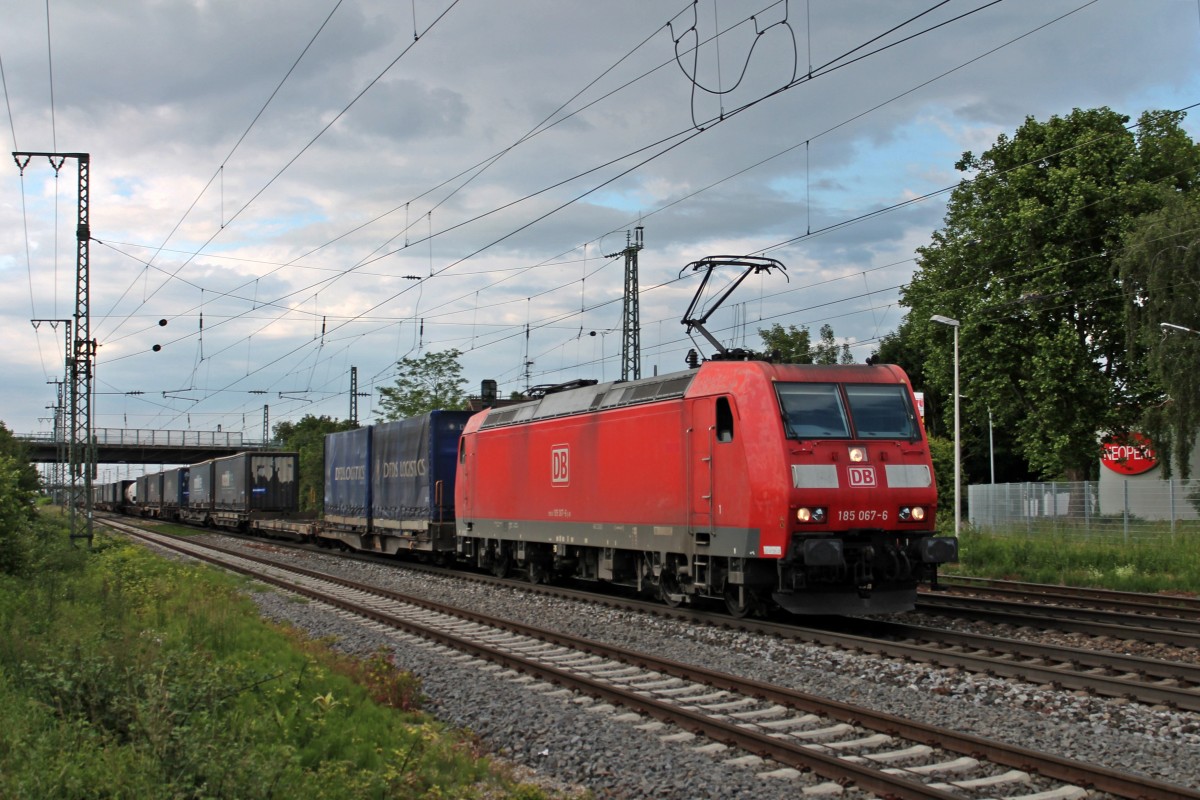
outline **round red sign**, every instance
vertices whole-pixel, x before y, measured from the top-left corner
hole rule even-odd
[[[1105,438],[1103,444],[1102,463],[1108,468],[1122,475],[1135,475],[1144,473],[1157,466],[1157,458],[1151,441],[1145,434],[1135,432],[1120,434],[1114,434]]]

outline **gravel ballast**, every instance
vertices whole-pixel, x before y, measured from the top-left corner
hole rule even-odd
[[[519,589],[504,589],[397,567],[254,544],[240,545],[276,557],[375,585],[723,671],[973,734],[1194,788],[1200,788],[1200,715],[1153,708],[1120,700],[1096,698],[1025,683],[912,664],[543,596]],[[713,756],[693,751],[695,744],[662,742],[660,736],[678,731],[649,732],[636,727],[648,721],[617,721],[622,712],[600,713],[589,709],[590,700],[562,692],[535,692],[480,664],[354,620],[316,604],[300,603],[276,591],[253,595],[265,617],[290,623],[317,637],[333,637],[339,650],[365,655],[387,645],[395,654],[397,665],[420,676],[427,699],[425,710],[450,724],[471,729],[498,755],[559,782],[583,785],[605,798],[796,798],[798,791],[837,791],[814,775],[792,779],[759,777],[770,765],[750,768],[724,764],[729,755]]]

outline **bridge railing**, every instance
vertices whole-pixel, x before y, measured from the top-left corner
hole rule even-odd
[[[183,446],[203,446],[240,447],[245,443],[241,432],[162,430],[105,428],[97,428],[92,430],[95,443],[101,445]]]
[[[260,442],[245,439],[243,432],[136,429],[112,428],[97,428],[92,431],[94,443],[98,445],[128,446],[175,447],[221,447],[236,448],[261,446]],[[18,437],[33,442],[51,442],[62,441],[61,435],[57,437],[52,433],[34,433]]]

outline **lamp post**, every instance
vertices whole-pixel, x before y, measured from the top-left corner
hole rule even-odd
[[[1161,321],[1160,326],[1165,333],[1169,330],[1176,330],[1200,335],[1200,331],[1174,324]]]
[[[955,470],[954,491],[955,517],[955,535],[959,536],[961,524],[961,505],[960,501],[961,469],[960,410],[959,375],[959,321],[942,315],[933,315],[929,321],[953,327],[953,339],[954,353],[953,357],[954,369],[953,383],[954,405],[954,466]]]

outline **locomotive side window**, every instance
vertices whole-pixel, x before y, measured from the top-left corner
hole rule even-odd
[[[716,437],[718,442],[733,442],[734,420],[729,400],[725,397],[719,397],[716,402]]]
[[[788,438],[849,438],[849,428],[845,411],[836,384],[778,383],[776,387],[782,408]]]
[[[861,438],[912,439],[917,438],[915,419],[908,401],[908,393],[902,385],[846,385],[845,390],[857,434]]]

